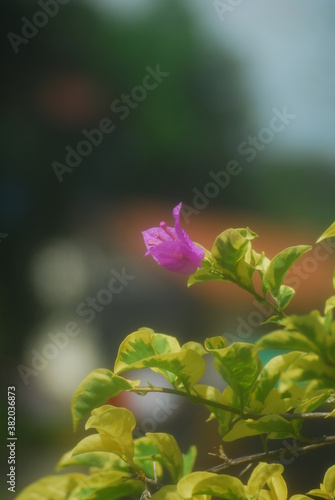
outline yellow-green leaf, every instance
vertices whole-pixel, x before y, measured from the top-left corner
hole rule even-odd
[[[98,434],[92,434],[82,439],[73,449],[71,453],[72,458],[78,455],[99,452],[110,452],[114,453],[116,447],[113,442],[111,444],[109,438]]]
[[[181,349],[184,350],[193,350],[199,354],[201,356],[205,355],[207,353],[202,344],[198,342],[192,341],[190,341],[182,345]]]
[[[307,496],[302,494],[297,494],[292,496],[291,495],[290,500],[311,500],[310,497]]]
[[[314,496],[327,500],[333,500],[333,498],[325,491],[321,489],[313,489],[309,491],[308,494]]]
[[[122,471],[105,471],[103,470],[85,478],[71,493],[68,500],[108,500],[115,498],[132,497],[133,495],[140,496],[144,489],[144,485],[142,481],[132,479],[132,476]]]
[[[220,336],[215,336],[217,337],[213,337],[205,339],[205,348],[210,352],[218,349],[222,349],[226,348],[227,345],[226,340],[224,337]]]
[[[121,392],[132,388],[139,384],[137,381],[128,381],[123,378],[113,374],[110,370],[104,369],[96,369],[89,374],[81,383],[73,396],[71,408],[73,420],[74,428],[76,430],[80,421],[95,408],[102,405],[110,398],[115,396]]]
[[[189,276],[187,283],[188,288],[189,287],[195,284],[200,283],[204,283],[210,281],[229,281],[231,280],[226,280],[224,279],[219,271],[214,269],[209,269],[202,267],[203,268],[198,268],[193,274]]]
[[[240,480],[234,477],[226,475],[219,475],[208,472],[194,472],[184,477],[178,482],[177,489],[181,496],[186,499],[192,498],[201,494],[213,496],[230,500],[247,500],[247,495],[245,487]]]
[[[183,500],[183,499],[177,490],[177,486],[175,485],[169,485],[163,487],[154,494],[151,496],[151,500]]]
[[[318,391],[318,394],[311,396],[307,397],[296,406],[294,413],[309,413],[320,407],[324,402],[326,402],[329,397],[331,393],[330,389],[329,391]]]
[[[333,295],[326,300],[324,312],[326,314],[330,311],[332,311],[335,307],[335,295]]]
[[[124,460],[131,461],[133,457],[133,441],[132,432],[135,427],[136,423],[135,419],[131,412],[125,408],[121,408],[105,405],[93,411],[89,419],[86,424],[86,429],[92,428],[96,428],[99,433],[88,436],[79,442],[72,452],[72,456],[79,455],[84,453],[99,452],[110,452],[116,454]]]
[[[73,474],[57,475],[47,476],[33,483],[25,488],[16,496],[16,500],[45,500],[46,498],[54,500],[64,500],[73,489],[80,483],[88,477],[83,474],[71,473]]]
[[[133,460],[136,466],[149,478],[154,479],[154,459],[155,463],[156,473],[158,480],[162,478],[163,474],[163,469],[159,460],[159,450],[155,442],[147,435],[134,440],[134,458]]]
[[[264,276],[264,287],[269,290],[272,296],[276,299],[283,300],[287,303],[287,297],[288,292],[287,287],[282,289],[283,282],[288,271],[301,256],[313,247],[306,245],[290,246],[277,254],[271,261],[268,266]]]
[[[257,379],[257,383],[252,395],[253,398],[263,403],[268,395],[276,385],[279,379],[282,372],[298,358],[302,355],[298,352],[292,352],[286,354],[280,355],[273,358],[263,367]]]
[[[73,455],[73,451],[69,451],[63,455],[57,465],[56,470],[60,470],[68,466],[84,466],[92,468],[107,468],[115,470],[128,470],[128,465],[121,459],[116,455],[110,452],[97,451],[82,453],[84,454]]]
[[[115,373],[120,373],[127,370],[131,366],[135,364],[139,361],[156,355],[157,353],[153,346],[154,331],[148,328],[143,328],[127,336],[120,345],[114,368]]]
[[[294,438],[300,438],[296,430],[296,422],[300,422],[300,419],[294,422],[285,419],[279,415],[275,414],[267,414],[256,420],[249,419],[245,420],[239,420],[227,434],[222,438],[226,442],[231,442],[244,437],[264,434],[268,434],[269,439],[283,439],[291,437]]]
[[[225,343],[220,344],[217,337],[210,339],[206,339],[205,346],[208,351],[215,356],[214,366],[221,376],[236,393],[239,401],[240,409],[243,409],[248,402],[250,394],[253,388],[257,378],[262,368],[262,363],[255,346],[249,343],[237,342],[225,348],[219,347]]]
[[[237,398],[236,394],[230,386],[227,386],[222,394],[217,388],[210,386],[201,384],[193,386],[195,391],[200,397],[208,400],[226,405],[238,410],[238,406],[239,402]],[[218,422],[218,429],[221,436],[224,436],[229,430],[234,419],[238,417],[238,414],[220,409],[209,404],[205,406],[212,412],[212,418],[216,418]],[[211,416],[208,420],[211,420]]]
[[[183,457],[178,445],[175,439],[172,435],[164,433],[147,433],[146,435],[157,447],[159,455],[159,459],[161,460],[161,464],[169,471],[172,481],[176,483],[183,475]]]
[[[131,461],[133,457],[134,449],[132,432],[136,425],[136,421],[134,415],[126,408],[115,407],[110,405],[106,405],[92,411],[91,416],[88,420],[85,427],[87,429],[95,428],[99,433],[102,439],[102,442],[108,442],[109,449],[105,451],[110,451],[127,460]]]
[[[174,386],[182,385],[188,389],[201,378],[205,371],[206,364],[202,357],[193,346],[189,349],[181,349],[176,339],[172,337],[162,334],[155,334],[152,330],[145,328],[131,334],[121,343],[115,366],[115,372],[120,373],[135,369],[150,368],[154,371],[161,374]]]
[[[301,382],[311,381],[311,385],[310,389],[304,388],[308,397],[311,390],[326,389],[333,389],[335,384],[335,366],[332,366],[326,362],[316,354],[312,353],[309,353],[297,359],[282,376],[282,380],[284,383]]]
[[[228,229],[219,235],[215,241],[212,250],[212,255],[214,264],[221,272],[222,278],[231,281],[248,290],[255,291],[252,280],[254,272],[256,268],[252,263],[251,240],[258,236],[248,228],[243,229]]]
[[[284,469],[284,467],[280,464],[271,464],[260,462],[253,471],[249,479],[247,486],[247,490],[248,496],[252,498],[256,498],[263,487],[269,480],[276,476],[280,476]]]
[[[279,291],[279,292],[276,298],[279,309],[283,310],[284,309],[286,308],[294,296],[295,295],[295,291],[292,287],[285,285],[281,285]]]
[[[318,243],[328,238],[334,237],[335,235],[335,222],[333,222],[322,234],[317,240],[316,243]]]
[[[270,492],[270,496],[271,500],[287,500],[287,486],[285,481],[281,475],[278,475],[271,477],[267,482]]]
[[[329,468],[328,469],[325,474],[323,483],[326,491],[330,495],[333,500],[335,496],[335,465],[334,465]]]
[[[272,332],[262,337],[256,344],[259,349],[287,349],[305,352],[313,352],[318,354],[327,360],[333,351],[335,360],[335,335],[329,335],[326,329],[325,320],[318,311],[313,311],[306,315],[292,315],[282,319],[282,323],[286,329]]]

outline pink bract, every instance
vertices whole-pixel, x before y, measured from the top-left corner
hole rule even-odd
[[[156,261],[156,262],[172,272],[188,275],[193,274],[197,268],[201,267],[201,263],[205,255],[205,251],[193,242],[181,227],[180,222],[180,214],[183,203],[179,203],[173,210],[173,215],[175,222],[174,228],[167,226],[165,222],[161,222],[159,227],[154,227],[142,232],[147,251],[145,255],[151,255]]]

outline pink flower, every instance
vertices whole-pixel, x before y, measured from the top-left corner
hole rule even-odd
[[[145,255],[150,255],[161,265],[170,271],[182,274],[189,275],[193,274],[197,268],[201,267],[201,263],[205,255],[205,251],[194,243],[180,226],[180,215],[182,203],[179,203],[173,210],[173,215],[175,222],[174,228],[167,226],[165,222],[161,222],[159,227],[154,227],[142,232],[147,251]]]

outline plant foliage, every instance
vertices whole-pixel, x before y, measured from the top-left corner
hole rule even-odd
[[[333,318],[335,294],[327,300],[323,314],[315,310],[303,315],[286,314],[285,310],[296,291],[285,283],[285,276],[296,261],[312,248],[306,244],[286,248],[271,259],[253,250],[252,243],[257,235],[248,228],[227,229],[217,237],[211,251],[206,250],[202,266],[188,278],[188,285],[215,280],[233,283],[247,291],[261,303],[271,305],[275,313],[269,321],[273,323],[273,330],[260,338],[257,343],[235,342],[229,345],[225,338],[219,336],[205,339],[204,343],[191,342],[181,345],[175,337],[143,328],[128,335],[120,345],[113,370],[97,369],[88,375],[75,392],[72,403],[74,429],[86,418],[85,428],[93,431],[60,459],[57,468],[61,470],[74,466],[89,467],[88,472],[58,474],[46,477],[27,487],[17,496],[17,500],[65,499],[70,500],[108,500],[126,497],[159,500],[168,500],[224,498],[230,500],[285,500],[289,494],[283,475],[284,468],[280,461],[282,451],[280,440],[294,439],[296,451],[307,452],[316,448],[335,445],[335,435],[311,438],[304,435],[303,422],[312,419],[335,418],[334,402],[335,374],[335,322]],[[144,396],[149,393],[166,393],[189,399],[195,404],[206,406],[210,420],[216,420],[221,441],[218,465],[210,471],[192,471],[196,460],[196,448],[192,445],[187,453],[182,453],[174,437],[167,433],[147,433],[144,437],[134,438],[135,418],[128,409],[114,406],[105,402],[124,391],[133,392]],[[264,446],[264,453],[229,460],[223,451],[224,443],[259,435]],[[326,471],[321,486],[301,495],[294,495],[291,500],[299,500],[317,497],[330,500],[335,498],[335,464]],[[140,381],[123,378],[128,371],[148,369],[163,376],[169,386],[155,386],[149,381],[143,386]],[[207,360],[211,361],[225,384],[224,390],[201,383]],[[250,465],[249,475],[243,480],[234,476],[234,465]],[[262,361],[259,352],[268,349],[278,351],[265,365]],[[334,223],[317,241],[335,236]],[[269,452],[268,444],[273,441],[279,442],[279,448]]]

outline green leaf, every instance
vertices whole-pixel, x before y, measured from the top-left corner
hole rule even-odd
[[[307,315],[292,315],[282,319],[282,323],[286,328],[283,330],[276,331],[266,335],[259,340],[256,344],[259,349],[274,349],[272,348],[298,350],[305,352],[314,352],[327,358],[328,354],[329,346],[327,346],[327,340],[329,337],[325,328],[325,320],[318,311],[313,311]]]
[[[217,388],[207,385],[195,385],[193,389],[200,397],[211,401],[226,405],[238,410],[238,406],[239,402],[237,398],[236,394],[230,386],[227,386],[222,394]],[[223,436],[229,431],[233,420],[239,416],[234,413],[220,409],[209,404],[205,406],[213,413],[210,415],[218,420],[218,430],[221,436]],[[211,417],[207,421],[212,419]]]
[[[202,283],[215,280],[223,280],[221,273],[215,268],[215,264],[211,254],[208,250],[202,247],[205,251],[205,257],[202,263],[202,267],[197,269],[193,274],[189,276],[187,283],[188,288],[189,287],[194,284],[198,283]]]
[[[75,488],[67,500],[109,500],[112,498],[130,497],[134,495],[140,496],[144,489],[144,485],[142,481],[138,480],[134,480],[130,474],[127,474],[123,471],[100,471],[88,477]]]
[[[226,442],[231,442],[244,437],[253,436],[263,434],[267,434],[269,439],[277,439],[296,438],[300,437],[296,429],[295,423],[285,419],[279,415],[273,414],[267,414],[256,420],[249,419],[245,420],[239,420],[234,426],[222,439]],[[300,424],[300,419],[297,419]]]
[[[222,276],[219,271],[215,270],[215,268],[211,269],[202,268],[198,268],[193,274],[189,276],[187,283],[188,288],[189,287],[195,284],[199,283],[203,283],[211,281],[231,281],[229,280],[225,280]]]
[[[294,296],[295,295],[295,291],[292,287],[285,285],[281,285],[279,291],[279,293],[276,299],[279,309],[282,310],[286,308]]]
[[[285,385],[294,382],[305,383],[311,381],[310,386],[305,388],[306,396],[308,396],[310,392],[320,389],[333,389],[335,385],[335,367],[322,360],[319,356],[313,353],[305,355],[297,360],[283,375],[282,380]]]
[[[177,489],[180,495],[184,498],[190,499],[201,494],[205,495],[209,495],[230,500],[247,500],[247,495],[245,487],[240,480],[234,477],[226,475],[219,475],[208,472],[195,472],[186,476],[180,480],[177,486]]]
[[[334,237],[335,235],[335,221],[317,240],[316,243],[318,243],[328,238]]]
[[[104,451],[112,452],[128,462],[132,462],[134,448],[132,432],[136,424],[135,418],[131,412],[125,408],[122,408],[106,405],[92,411],[91,416],[88,420],[85,427],[86,429],[95,428],[99,434],[90,435],[79,442],[72,452],[72,456],[93,452]]]
[[[274,315],[270,317],[262,322],[261,325],[270,324],[284,325],[283,324],[283,317],[278,315]]]
[[[311,341],[302,334],[298,332],[293,332],[285,330],[275,330],[275,331],[265,335],[255,343],[256,347],[260,350],[269,349],[281,349],[294,350],[304,352],[313,352],[317,350],[317,346]]]
[[[71,473],[73,474],[57,475],[53,475],[47,476],[35,482],[23,489],[21,493],[16,496],[16,500],[44,500],[47,498],[54,500],[63,500],[68,497],[68,494],[80,483],[88,477],[83,474]]]
[[[331,394],[331,390],[327,390],[329,391],[318,391],[318,394],[308,397],[302,401],[299,405],[296,406],[294,413],[309,413],[320,407],[322,404],[326,402]]]
[[[255,269],[251,262],[252,258],[251,245],[250,240],[258,236],[248,228],[245,229],[229,229],[220,234],[215,241],[212,250],[212,255],[215,267],[221,271],[223,279],[231,281],[248,290],[254,293],[254,288],[252,279]]]
[[[269,264],[264,277],[264,285],[265,289],[269,290],[272,296],[277,300],[282,303],[283,307],[288,304],[288,302],[292,297],[292,289],[288,287],[281,288],[285,277],[288,271],[301,256],[312,248],[311,246],[303,245],[298,245],[287,248],[276,255]]]
[[[262,368],[262,363],[254,345],[248,343],[236,342],[225,348],[212,348],[218,341],[218,336],[210,339],[206,339],[205,344],[206,349],[213,354],[215,358],[214,365],[215,369],[219,372],[221,376],[236,393],[239,401],[240,408],[242,411],[248,402],[250,394],[253,388],[257,378]]]
[[[273,477],[281,475],[284,469],[284,467],[280,464],[271,464],[260,462],[253,471],[249,479],[247,486],[247,493],[249,497],[253,498],[257,498],[259,493],[265,484]]]
[[[153,343],[155,332],[148,328],[142,328],[126,337],[120,345],[114,368],[115,373],[126,371],[131,366],[137,363],[138,361],[155,356],[157,353],[154,348]]]
[[[263,367],[258,377],[255,389],[252,395],[252,398],[264,403],[267,397],[272,390],[276,385],[280,377],[281,373],[297,359],[302,355],[298,352],[291,352],[291,353],[280,355],[273,358]]]
[[[157,479],[161,479],[163,475],[163,470],[161,465],[158,460],[159,450],[156,443],[150,437],[146,435],[134,441],[134,458],[133,460],[136,466],[148,477],[154,479],[154,459],[155,461]]]
[[[57,465],[56,470],[60,470],[68,466],[84,466],[92,468],[107,468],[115,470],[128,470],[128,465],[121,459],[116,455],[109,452],[95,452],[85,453],[77,455],[73,455],[71,450],[63,455]]]
[[[196,446],[192,445],[186,454],[182,454],[183,458],[183,471],[184,475],[186,475],[192,472],[196,460],[197,454],[197,450]]]
[[[195,350],[193,345],[191,349],[181,349],[176,339],[172,337],[162,334],[155,334],[151,329],[142,329],[127,336],[120,346],[119,351],[115,365],[115,372],[120,373],[131,370],[145,368],[151,368],[156,372],[161,374],[174,386],[178,386],[182,385],[188,389],[201,378],[205,371],[206,364],[201,355]]]
[[[73,396],[71,408],[74,428],[75,431],[78,427],[79,422],[95,408],[102,405],[110,398],[115,396],[121,392],[132,388],[139,384],[137,381],[129,381],[112,373],[112,372],[106,369],[96,369],[87,376],[81,383]]]
[[[266,257],[264,251],[260,254],[258,253],[254,250],[252,250],[251,255],[251,262],[253,266],[259,273],[262,277],[264,275],[270,263],[270,260]]]
[[[331,311],[335,308],[335,295],[333,295],[326,300],[324,312],[326,314]]]
[[[216,337],[207,338],[205,341],[205,348],[210,352],[220,349],[224,349],[227,345],[226,340],[224,337],[220,336],[216,336]]]
[[[146,436],[157,446],[159,455],[159,456],[156,458],[160,460],[162,465],[169,471],[172,481],[176,483],[183,475],[183,457],[178,445],[175,439],[172,435],[164,433],[147,433]]]

